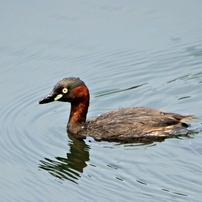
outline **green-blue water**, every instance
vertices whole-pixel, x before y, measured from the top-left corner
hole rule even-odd
[[[1,1],[0,36],[0,93],[1,97],[0,136],[1,157],[0,170],[0,202],[29,201],[87,201],[177,201],[201,201],[202,179],[201,175],[202,165],[202,134],[201,130],[202,118],[201,102],[202,98],[202,22],[201,1],[162,1],[158,0],[150,1],[117,1],[113,0],[95,1],[85,0],[67,1],[63,0],[57,1]],[[71,76],[80,77],[89,87],[91,94],[91,102],[87,118],[91,118],[107,111],[121,107],[142,106],[158,108],[173,112],[184,114],[195,114],[199,119],[192,124],[191,128],[194,132],[189,137],[174,138],[150,144],[122,144],[102,142],[81,142],[67,136],[66,129],[70,106],[66,103],[55,103],[40,106],[36,103],[51,91],[55,83],[65,77]]]

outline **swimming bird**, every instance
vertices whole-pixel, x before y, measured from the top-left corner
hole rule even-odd
[[[87,137],[91,137],[98,141],[110,141],[127,143],[128,142],[144,142],[164,139],[168,137],[173,137],[179,135],[185,135],[189,133],[188,128],[189,125],[183,121],[190,121],[196,118],[192,115],[184,115],[162,111],[162,110],[144,107],[138,107],[122,108],[110,111],[91,119],[86,120],[87,112],[88,112],[90,96],[88,88],[83,81],[78,78],[71,77],[69,78],[64,78],[55,85],[51,93],[41,100],[40,99],[39,104],[43,104],[55,101],[67,102],[71,103],[71,106],[69,120],[67,126],[67,132],[78,139],[84,139]]]

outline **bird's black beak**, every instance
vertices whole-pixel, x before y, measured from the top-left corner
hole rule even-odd
[[[55,94],[52,92],[44,98],[39,101],[38,104],[44,104],[49,103],[55,101],[56,101],[57,95],[58,94]]]
[[[60,101],[60,100],[63,96],[63,94],[57,94],[53,92],[52,92],[44,98],[37,103],[40,104],[44,104],[49,103],[55,101]]]

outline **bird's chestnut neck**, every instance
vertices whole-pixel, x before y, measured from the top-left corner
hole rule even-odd
[[[68,130],[71,132],[76,133],[79,131],[86,121],[87,111],[88,113],[89,101],[90,97],[89,95],[89,91],[86,85],[82,85],[72,89],[71,96],[71,106],[70,115],[68,123]]]

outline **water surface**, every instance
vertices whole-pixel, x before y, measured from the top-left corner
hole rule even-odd
[[[201,103],[202,97],[202,46],[201,1],[195,1],[132,1],[79,1],[19,1],[1,2],[0,58],[1,98],[0,135],[1,159],[0,170],[1,201],[132,201],[201,201],[202,177],[201,179],[202,161]],[[70,105],[66,103],[54,103],[47,105],[37,105],[38,101],[50,92],[55,83],[65,77],[76,76],[84,80],[91,92],[91,100],[88,119],[110,110],[121,107],[142,106],[158,108],[173,112],[196,115],[199,119],[192,124],[190,137],[171,138],[161,142],[154,142],[150,144],[125,144],[89,141],[81,142],[66,134],[66,126]]]

